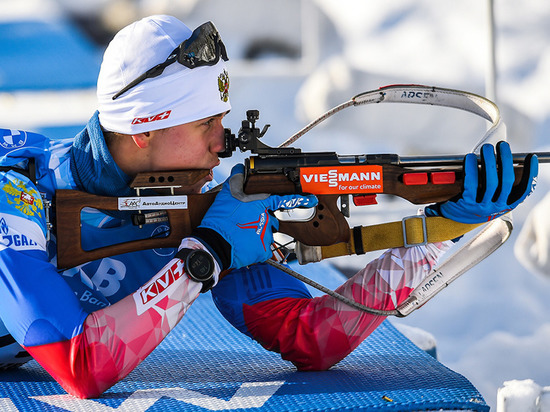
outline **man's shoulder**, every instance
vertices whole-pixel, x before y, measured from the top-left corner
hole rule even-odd
[[[31,157],[39,159],[40,158],[48,159],[53,152],[59,152],[66,153],[72,144],[74,138],[58,139],[52,139],[36,132],[21,130],[4,128],[0,127],[0,166],[9,166]]]
[[[17,250],[46,250],[46,223],[45,206],[42,197],[30,179],[14,171],[0,173],[0,250],[6,247]]]
[[[30,178],[18,172],[17,169],[4,172],[0,172],[0,209],[4,212],[26,218],[29,220],[42,221],[44,218],[44,206],[42,196]]]
[[[29,131],[5,128],[0,128],[0,155],[5,156],[15,152],[15,153],[19,152],[26,147],[32,147],[36,149],[42,149],[47,141],[49,140],[43,135]]]
[[[39,191],[48,192],[55,190],[58,181],[70,180],[69,156],[74,138],[58,139],[51,139],[43,135],[34,132],[2,128],[0,126],[0,175],[12,170],[28,177],[36,184],[36,178],[40,177],[41,182],[38,183]]]

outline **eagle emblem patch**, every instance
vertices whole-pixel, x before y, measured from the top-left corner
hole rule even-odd
[[[27,216],[32,216],[37,215],[42,218],[42,213],[43,206],[40,194],[33,188],[27,187],[24,182],[15,178],[13,182],[8,182],[1,188],[5,192],[6,198],[8,203],[13,205]]]
[[[218,80],[218,88],[220,93],[220,97],[223,102],[227,102],[229,97],[229,78],[228,74],[226,70],[225,70],[219,75]]]

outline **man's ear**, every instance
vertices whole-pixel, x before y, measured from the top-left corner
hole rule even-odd
[[[132,135],[132,138],[135,144],[141,149],[147,148],[149,144],[151,139],[151,136],[149,132],[143,132],[145,133],[135,134],[137,135]]]

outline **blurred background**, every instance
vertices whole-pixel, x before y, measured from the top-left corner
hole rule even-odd
[[[81,3],[68,0],[0,0],[0,127],[36,131],[55,138],[71,137],[81,130],[96,109],[95,85],[104,49],[116,31],[143,16],[154,14],[173,14],[192,28],[211,19],[223,37],[229,55],[230,93],[233,109],[224,124],[236,132],[247,109],[260,109],[260,124],[272,124],[264,140],[268,145],[277,145],[321,114],[357,94],[389,84],[420,84],[459,89],[490,97],[499,104],[513,152],[548,151],[550,124],[550,8],[544,0],[494,0],[395,0],[391,2],[367,2],[360,0],[273,0],[267,3],[250,0],[89,0]],[[515,231],[503,247],[454,283],[423,308],[404,319],[392,319],[392,323],[420,327],[435,336],[439,361],[469,378],[492,406],[496,406],[496,392],[506,380],[531,379],[543,386],[550,385],[550,280],[545,269],[533,263],[536,253],[529,249],[532,235],[518,247],[517,238],[531,212],[547,194],[550,172],[542,169],[536,191],[514,214]],[[340,154],[395,153],[402,155],[439,154],[462,154],[470,151],[487,130],[486,122],[471,114],[449,109],[413,105],[368,105],[343,111],[301,138],[295,145],[309,151],[334,151]],[[381,205],[352,210],[352,225],[399,219],[416,211],[416,207],[382,196]],[[333,263],[346,273],[353,273],[376,255],[335,259]],[[238,154],[224,161],[214,177],[222,181],[234,163],[243,159],[247,154]],[[546,212],[541,210],[534,226],[544,227]],[[538,242],[548,239],[538,233]]]

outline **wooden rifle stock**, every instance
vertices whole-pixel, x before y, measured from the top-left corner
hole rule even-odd
[[[190,235],[192,228],[198,226],[204,215],[214,200],[216,193],[194,194],[188,194],[188,203],[193,206],[186,209],[166,209],[170,230],[167,236],[143,239],[120,243],[85,251],[82,246],[81,229],[81,213],[83,208],[87,207],[105,211],[119,211],[118,197],[99,196],[76,190],[57,190],[54,202],[56,215],[57,261],[58,268],[70,268],[91,261],[124,253],[148,249],[170,247],[178,247],[183,238]],[[155,188],[156,190],[179,189],[191,186],[209,174],[209,170],[186,170],[173,172],[141,173],[137,175],[130,186],[138,190]]]

